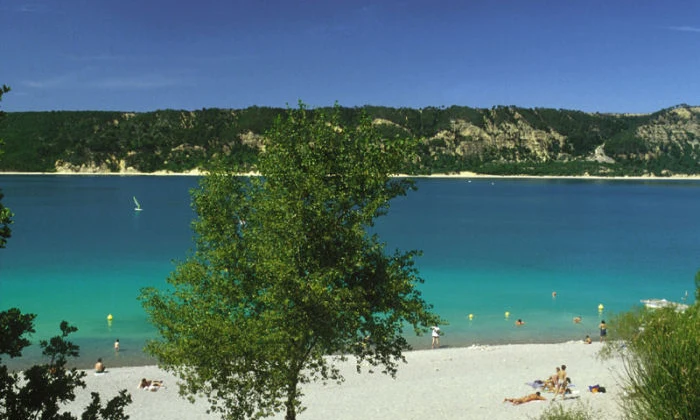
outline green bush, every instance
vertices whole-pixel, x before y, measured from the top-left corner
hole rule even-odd
[[[604,349],[603,356],[618,355],[622,357],[626,368],[622,378],[627,393],[622,402],[623,411],[629,419],[652,419],[656,420],[673,419],[700,419],[700,358],[697,353],[700,348],[700,329],[698,329],[700,313],[700,304],[696,303],[685,310],[670,308],[651,310],[640,308],[613,318],[611,324],[614,335],[622,339],[624,344],[609,342]],[[700,272],[696,277],[696,284],[700,286]],[[700,294],[699,286],[696,295]]]
[[[537,418],[540,420],[591,420],[603,418],[598,412],[598,414],[594,413],[589,405],[578,401],[576,405],[565,408],[563,405],[558,403],[549,405],[547,409]]]

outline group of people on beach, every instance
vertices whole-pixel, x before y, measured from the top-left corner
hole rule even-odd
[[[539,380],[533,381],[533,386],[541,388],[544,391],[554,392],[553,401],[560,395],[564,398],[566,394],[571,394],[572,392],[570,388],[571,384],[571,379],[567,376],[566,365],[561,365],[561,367],[556,367],[556,372],[543,381]],[[519,398],[505,398],[503,402],[511,402],[514,406],[533,401],[542,400],[547,400],[543,395],[542,397],[540,390],[536,392]]]
[[[153,391],[156,391],[164,386],[163,381],[161,380],[149,380],[145,378],[142,378],[138,385],[138,389]],[[98,358],[94,366],[95,372],[97,374],[102,374],[106,372],[106,367],[102,359],[103,358]],[[115,353],[119,352],[121,347],[119,339],[116,339],[113,346]]]

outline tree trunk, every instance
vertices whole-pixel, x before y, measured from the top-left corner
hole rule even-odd
[[[285,420],[295,420],[296,418],[296,414],[294,406],[288,402],[286,404],[287,409],[285,417]]]
[[[298,382],[294,381],[288,385],[287,392],[287,401],[285,402],[286,410],[285,420],[296,420],[296,411],[295,402],[297,395],[297,383]]]

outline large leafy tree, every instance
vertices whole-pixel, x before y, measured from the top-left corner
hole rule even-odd
[[[4,248],[7,242],[7,240],[11,235],[11,231],[9,226],[12,222],[12,214],[9,208],[7,208],[3,205],[1,201],[3,197],[2,189],[0,191],[0,248]],[[10,88],[4,85],[0,89],[0,102],[2,99],[2,95],[10,91]],[[3,153],[1,146],[3,145],[2,139],[0,139],[0,159]],[[0,111],[0,122],[4,116],[4,112]]]
[[[367,116],[355,127],[342,126],[339,106],[330,113],[308,110],[301,102],[298,109],[290,110],[268,131],[259,164],[260,178],[244,178],[227,171],[216,171],[202,179],[200,188],[193,193],[193,205],[199,215],[193,225],[196,233],[196,251],[169,276],[170,290],[145,289],[140,297],[161,338],[147,344],[147,351],[158,358],[162,366],[182,378],[181,391],[189,395],[206,395],[213,409],[229,419],[261,418],[284,410],[288,420],[303,410],[301,385],[313,380],[343,381],[335,362],[353,354],[360,373],[363,363],[393,376],[409,345],[403,335],[407,327],[419,334],[439,320],[416,287],[422,281],[413,263],[419,251],[385,253],[385,246],[376,235],[368,233],[376,217],[386,214],[390,200],[415,188],[411,180],[391,177],[413,156],[416,144],[413,140],[382,139]]]

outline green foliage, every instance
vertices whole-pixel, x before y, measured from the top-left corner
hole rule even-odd
[[[10,372],[4,364],[0,364],[0,417],[9,420],[41,419],[46,420],[65,420],[78,419],[69,413],[61,413],[61,407],[66,403],[75,400],[75,387],[86,387],[82,379],[86,374],[74,368],[68,369],[67,364],[69,358],[78,356],[78,347],[65,339],[78,329],[64,321],[60,325],[61,335],[40,342],[42,353],[49,360],[47,364],[33,366],[21,373]],[[33,323],[35,314],[23,314],[16,307],[0,313],[0,356],[7,355],[12,358],[20,357],[23,349],[31,344],[24,336],[34,332]],[[131,397],[123,390],[103,407],[97,393],[92,393],[92,401],[81,416],[82,420],[121,420],[130,418],[123,413],[124,407],[131,402]]]
[[[377,367],[393,377],[408,345],[403,333],[406,326],[421,334],[438,320],[415,286],[422,281],[413,262],[419,251],[386,253],[378,237],[367,233],[375,218],[387,213],[390,200],[414,188],[412,181],[390,177],[413,157],[414,140],[380,138],[369,117],[361,116],[356,126],[344,126],[342,108],[333,108],[329,116],[322,109],[311,112],[302,104],[277,120],[265,137],[265,150],[259,160],[260,178],[240,178],[228,170],[217,170],[202,179],[200,189],[194,192],[196,251],[169,276],[172,292],[145,289],[140,297],[161,338],[148,344],[146,351],[158,358],[160,365],[180,376],[182,393],[206,395],[213,410],[230,419],[267,417],[284,410],[289,420],[303,410],[300,385],[315,380],[343,381],[334,363],[350,354],[356,355],[358,372],[364,366]]]
[[[6,207],[2,204],[2,199],[4,195],[0,189],[0,249],[5,248],[7,241],[11,236],[11,232],[10,225],[13,223],[12,218],[14,216],[10,209]]]
[[[552,404],[547,407],[538,418],[538,420],[594,420],[604,418],[600,413],[594,413],[589,404],[585,404],[577,401],[575,405],[566,407],[560,403]]]
[[[585,174],[592,176],[612,176],[641,175],[643,171],[634,172],[633,168],[621,167],[610,164],[587,161],[561,162],[550,162],[545,165],[541,165],[525,162],[516,163],[510,162],[499,162],[489,161],[481,164],[474,168],[475,172],[497,175],[519,175],[542,176],[579,176]]]
[[[625,131],[608,140],[605,145],[605,150],[608,155],[615,157],[626,155],[637,155],[647,153],[649,150],[644,140],[636,136],[634,132],[630,131]]]
[[[10,225],[12,222],[13,215],[10,209],[6,207],[2,204],[2,199],[4,196],[1,189],[0,192],[0,249],[5,247],[8,239],[11,237],[11,232]],[[10,88],[4,85],[0,89],[0,102],[4,94],[10,91]],[[1,160],[4,152],[2,148],[3,144],[2,138],[0,141],[0,160]],[[0,120],[1,122],[5,115],[0,109]]]
[[[700,347],[700,331],[697,326],[700,315],[700,303],[696,303],[684,311],[677,311],[672,308],[650,310],[641,308],[619,315],[612,320],[611,324],[614,335],[622,340],[624,347],[619,346],[620,342],[609,342],[604,349],[603,356],[621,356],[625,364],[624,385],[628,393],[622,403],[628,419],[691,419],[700,418],[700,359],[697,352]],[[696,297],[700,292],[700,272],[696,277]]]
[[[496,174],[520,174],[583,175],[581,163],[599,146],[604,145],[607,154],[616,160],[611,171],[595,172],[601,176],[654,174],[659,176],[677,173],[696,174],[700,165],[700,145],[696,144],[700,133],[694,132],[672,108],[648,115],[593,114],[573,110],[504,106],[482,109],[458,106],[428,107],[418,109],[366,106],[350,108],[322,108],[307,110],[308,114],[338,112],[340,123],[348,127],[357,127],[365,114],[378,121],[378,135],[385,139],[401,138],[426,139],[426,144],[417,151],[416,159],[403,165],[401,173],[420,174],[473,170],[484,171],[491,166],[524,164],[535,169],[521,173],[503,169],[499,172],[481,172]],[[114,172],[121,170],[123,165],[144,172],[163,170],[182,172],[197,168],[208,170],[214,161],[245,171],[256,169],[264,134],[273,126],[275,119],[284,114],[284,109],[253,106],[242,110],[204,109],[195,111],[165,110],[143,113],[99,112],[31,112],[9,113],[6,122],[0,125],[0,135],[7,140],[6,159],[0,163],[0,170],[53,172],[57,161],[67,162],[75,166],[91,166]],[[650,124],[673,134],[673,141],[639,137],[638,127]],[[547,140],[537,140],[537,150],[520,134],[534,130],[549,136]],[[450,144],[431,143],[430,139],[441,138],[450,137]],[[457,127],[467,128],[483,134],[463,134]]]

